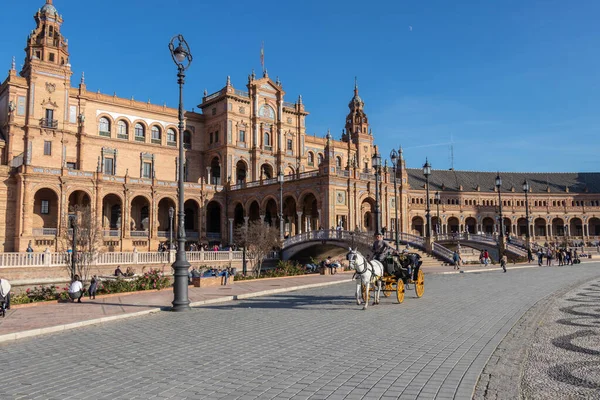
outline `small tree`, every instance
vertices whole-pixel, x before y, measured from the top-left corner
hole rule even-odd
[[[63,221],[63,228],[60,242],[63,252],[71,248],[74,241],[76,244],[76,252],[71,253],[71,257],[65,257],[65,266],[72,279],[74,274],[79,275],[83,281],[87,281],[89,276],[91,267],[97,255],[102,244],[102,233],[100,225],[97,220],[95,213],[91,210],[90,206],[84,206],[76,205],[70,209],[70,215],[75,219],[75,223],[77,227],[75,241],[73,240],[73,230],[71,224],[71,217]],[[75,270],[73,270],[72,258],[75,254]]]
[[[263,262],[270,252],[279,245],[279,231],[273,227],[260,221],[252,221],[245,225],[238,226],[235,231],[234,234],[236,244],[240,246],[245,246],[248,259],[252,262],[253,270],[257,276],[260,276]]]

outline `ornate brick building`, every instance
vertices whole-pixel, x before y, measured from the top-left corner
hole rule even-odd
[[[281,210],[285,235],[293,235],[307,230],[340,226],[346,229],[372,230],[374,226],[375,182],[370,165],[376,146],[356,83],[340,139],[336,141],[329,132],[323,137],[306,134],[305,119],[308,114],[301,96],[293,96],[294,102],[287,101],[280,80],[273,81],[265,70],[261,78],[251,74],[244,88],[235,88],[228,77],[224,88],[202,98],[199,112],[185,112],[185,160],[178,160],[177,110],[169,107],[88,91],[83,76],[77,86],[72,85],[68,43],[61,31],[63,20],[50,0],[34,15],[36,26],[27,39],[25,61],[21,71],[16,71],[14,59],[8,76],[0,86],[0,200],[0,250],[23,252],[31,241],[35,250],[59,249],[57,237],[64,235],[68,214],[74,205],[89,204],[103,230],[105,250],[156,249],[159,242],[168,239],[170,228],[169,210],[176,207],[177,163],[185,162],[185,226],[189,240],[229,242],[235,226],[257,218],[278,227]],[[600,173],[577,174],[506,174],[502,186],[505,224],[515,236],[526,232],[525,198],[521,188],[523,179],[529,180],[530,232],[541,240],[560,235],[588,237],[600,235]],[[432,225],[442,232],[463,231],[497,232],[497,194],[494,184],[495,173],[434,170],[431,179]],[[381,226],[413,233],[424,234],[425,206],[424,178],[419,170],[407,169],[402,158],[397,172],[398,194],[398,222],[395,218],[394,186],[391,168],[382,168],[381,197]],[[440,192],[439,221],[434,194]]]

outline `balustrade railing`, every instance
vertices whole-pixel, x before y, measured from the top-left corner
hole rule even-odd
[[[438,244],[434,242],[432,245],[432,253],[438,257],[443,259],[448,262],[452,262],[453,260],[453,252],[442,245]]]
[[[57,228],[35,228],[33,229],[32,230],[32,234],[35,236],[56,236],[57,234]]]

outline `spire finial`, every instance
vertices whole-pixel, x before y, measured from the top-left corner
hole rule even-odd
[[[52,0],[46,0],[46,4],[52,5]]]
[[[16,68],[15,55],[14,57],[13,55],[12,60],[11,70],[14,70],[12,71],[16,70]]]
[[[252,69],[251,78],[251,80],[255,80],[256,77],[254,69]]]
[[[302,104],[302,95],[299,95],[298,98],[298,104]]]
[[[266,68],[265,68],[263,72],[263,77],[266,77],[264,78],[268,77],[268,72]]]
[[[204,95],[205,98],[208,94],[207,89],[205,88],[203,93]]]
[[[231,86],[230,76],[228,75],[227,77],[226,86]]]
[[[83,70],[82,72],[80,84],[82,85],[85,84],[85,76]]]
[[[357,78],[355,75],[355,81],[354,90],[355,94],[358,94],[358,87]]]

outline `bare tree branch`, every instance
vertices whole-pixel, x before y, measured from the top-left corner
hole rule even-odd
[[[270,252],[279,246],[279,230],[264,223],[259,220],[250,222],[246,225],[242,225],[237,227],[234,233],[235,243],[240,246],[245,246],[247,256],[252,262],[254,272],[259,276],[261,272],[263,262]]]

